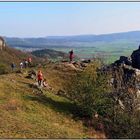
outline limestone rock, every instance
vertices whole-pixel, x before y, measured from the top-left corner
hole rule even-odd
[[[0,50],[3,50],[6,46],[6,44],[3,38],[1,36],[0,39]]]

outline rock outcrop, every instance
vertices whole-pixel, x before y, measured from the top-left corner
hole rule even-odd
[[[132,62],[132,66],[135,68],[140,69],[140,45],[139,48],[137,50],[133,51],[132,56],[131,54]]]
[[[3,38],[1,36],[0,39],[0,50],[3,50],[6,46],[6,44]]]
[[[114,64],[117,65],[125,64],[128,65],[132,65],[132,63],[131,58],[124,56],[120,56],[120,59],[115,61]]]
[[[71,70],[81,71],[84,70],[85,66],[86,67],[90,64],[91,60],[82,60],[80,61],[74,61],[70,63],[69,61],[61,61],[61,62],[57,64],[56,62],[55,66],[55,69],[62,69],[66,71]]]
[[[133,111],[140,111],[140,70],[135,68],[130,65],[123,64],[118,66],[112,65],[111,64],[110,69],[112,76],[112,78],[110,80],[110,86],[111,84],[114,90],[112,91],[114,92],[113,95],[115,99],[123,110],[129,110],[130,112]]]
[[[133,68],[140,69],[140,45],[139,48],[137,50],[133,51],[133,54],[132,52],[131,57],[121,56],[120,55],[120,59],[115,61],[112,65],[118,66],[122,65],[126,64],[124,65],[132,66]]]
[[[104,70],[109,71],[110,71],[112,76],[110,80],[110,85],[112,86],[113,90],[113,96],[120,106],[121,109],[125,110],[127,109],[131,113],[134,111],[140,111],[140,45],[139,48],[132,53],[131,56],[132,57],[120,56],[120,59],[116,61]]]

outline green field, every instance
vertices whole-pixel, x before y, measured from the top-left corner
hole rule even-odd
[[[130,56],[135,49],[136,51],[137,47],[138,49],[137,44],[131,43],[110,43],[106,44],[96,44],[96,45],[92,47],[87,47],[89,46],[85,47],[86,46],[82,47],[66,48],[67,47],[55,48],[51,48],[58,51],[69,52],[71,48],[72,50],[73,48],[75,55],[76,55],[80,58],[93,58],[93,56],[100,57],[104,59],[106,63],[111,63],[118,59],[119,59],[120,56]]]

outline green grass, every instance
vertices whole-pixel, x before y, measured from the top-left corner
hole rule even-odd
[[[85,138],[89,137],[92,138],[98,138],[104,137],[104,135],[95,131],[91,134],[89,129],[84,126],[82,121],[76,115],[77,108],[72,102],[67,99],[63,97],[58,96],[52,93],[45,89],[44,88],[43,93],[40,93],[38,89],[28,86],[36,81],[24,78],[27,75],[17,74],[9,74],[0,76],[0,110],[1,108],[0,117],[0,138]]]

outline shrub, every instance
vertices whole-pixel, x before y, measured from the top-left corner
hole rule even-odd
[[[0,64],[0,74],[7,74],[8,72],[8,68],[5,64],[1,63]]]
[[[110,90],[108,84],[108,78],[106,74],[99,71],[97,70],[100,68],[100,64],[99,61],[96,61],[88,66],[83,72],[79,73],[75,76],[73,76],[69,83],[67,85],[65,90],[67,91],[68,96],[80,106],[81,106],[82,110],[85,116],[92,117],[95,112],[97,112],[103,115],[110,110],[111,106],[111,100],[106,96],[109,92]]]

